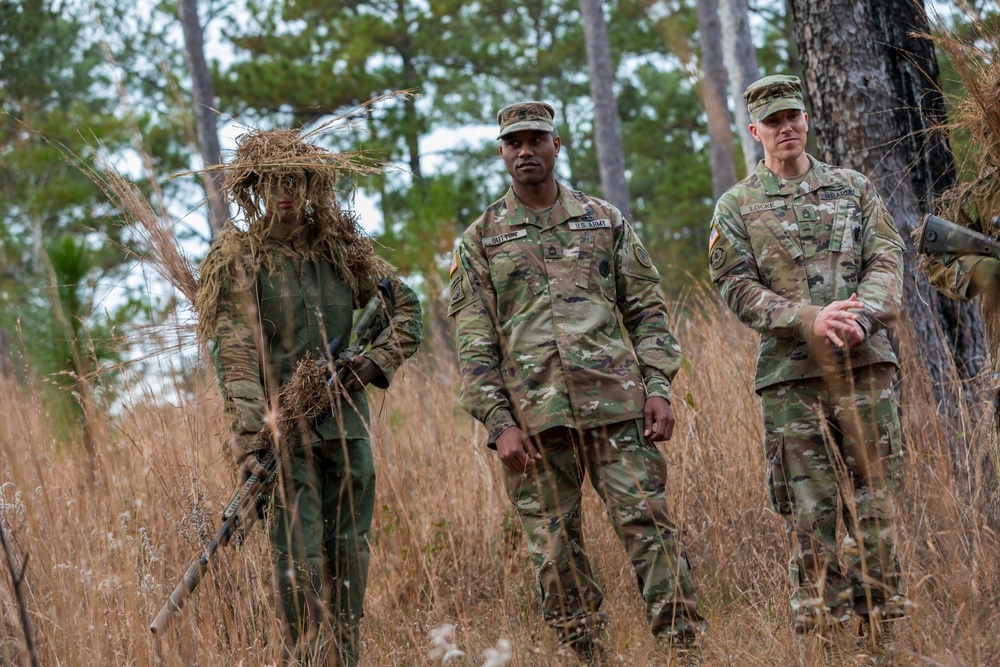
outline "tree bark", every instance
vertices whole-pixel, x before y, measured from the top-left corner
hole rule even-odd
[[[594,103],[594,131],[603,197],[618,209],[627,220],[632,220],[629,195],[625,172],[625,163],[617,105],[613,89],[614,75],[605,20],[601,0],[580,0],[580,7],[586,43],[591,95]]]
[[[944,104],[938,89],[939,71],[931,42],[910,36],[929,32],[926,17],[914,0],[828,0],[820,4],[809,0],[792,0],[798,45],[814,110],[810,124],[817,136],[820,160],[852,168],[874,179],[908,248],[904,276],[904,311],[914,350],[920,350],[920,365],[927,368],[934,383],[935,397],[948,414],[954,414],[958,399],[947,387],[954,387],[954,369],[963,380],[978,374],[986,352],[981,319],[975,307],[941,297],[919,272],[913,231],[918,228],[923,214],[930,211],[933,196],[953,185],[955,177],[953,160],[948,140],[930,130],[944,119]]]
[[[713,198],[717,199],[736,183],[734,156],[733,135],[728,105],[726,72],[721,44],[721,32],[717,0],[698,0],[697,9],[698,26],[700,35],[702,78],[701,82],[703,103],[706,111],[708,130],[710,137],[710,161],[712,174]]]
[[[762,147],[753,137],[749,131],[750,117],[742,95],[746,88],[760,77],[757,63],[756,50],[752,41],[749,26],[747,0],[719,0],[719,15],[721,22],[721,36],[723,53],[733,92],[736,122],[743,151],[744,163],[747,175],[753,173],[757,164],[764,156]]]
[[[179,18],[184,36],[186,56],[191,74],[197,137],[205,168],[222,163],[214,108],[215,100],[214,85],[205,59],[202,27],[198,19],[197,0],[179,0],[178,5]],[[225,229],[229,218],[228,207],[222,193],[223,176],[221,171],[206,171],[201,175],[208,205],[209,221],[213,236]]]

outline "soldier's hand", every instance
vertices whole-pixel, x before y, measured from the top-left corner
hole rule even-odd
[[[244,482],[252,475],[257,475],[259,479],[268,473],[262,464],[261,460],[266,454],[266,450],[257,450],[245,454],[239,459],[239,463],[241,476],[241,481]]]
[[[844,348],[845,340],[849,343],[857,337],[860,327],[857,323],[858,316],[855,311],[863,308],[864,304],[856,299],[856,294],[852,294],[850,298],[846,300],[834,301],[820,310],[813,323],[813,335],[818,339],[824,339],[828,344],[832,344],[840,348]],[[862,329],[860,333],[863,341],[864,333]]]
[[[665,398],[653,396],[647,399],[644,408],[644,437],[651,442],[670,440],[675,424],[675,420],[671,405]]]
[[[502,462],[512,470],[516,472],[522,472],[528,464],[541,459],[541,454],[527,435],[519,427],[513,426],[503,431],[497,438],[496,442],[498,455]]]
[[[970,297],[974,296],[983,291],[995,291],[1000,284],[1000,260],[990,257],[986,257],[975,264],[972,269],[970,279]]]
[[[377,365],[368,358],[361,355],[357,355],[351,360],[349,364],[344,364],[346,378],[343,384],[344,388],[349,392],[353,392],[360,391],[374,380],[381,372]]]

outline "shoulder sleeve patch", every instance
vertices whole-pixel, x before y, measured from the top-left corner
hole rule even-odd
[[[743,256],[733,245],[726,232],[720,229],[718,224],[713,223],[710,237],[709,256],[709,266],[711,279],[715,282],[744,260]]]
[[[448,308],[447,315],[452,317],[475,300],[477,296],[473,290],[469,275],[468,269],[461,255],[461,250],[456,250],[455,255],[455,265],[452,271],[449,286]]]
[[[628,276],[635,278],[656,282],[660,282],[660,275],[648,253],[642,245],[631,226],[626,223],[622,226],[625,233],[620,252],[622,253],[621,260],[622,271]]]

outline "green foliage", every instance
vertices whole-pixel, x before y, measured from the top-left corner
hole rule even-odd
[[[81,419],[80,405],[70,392],[78,390],[78,378],[91,374],[119,358],[114,334],[134,305],[116,301],[103,306],[109,313],[95,313],[108,291],[102,280],[119,274],[126,259],[127,237],[116,212],[86,172],[94,168],[98,150],[107,155],[128,147],[131,134],[118,113],[118,99],[103,52],[92,24],[96,10],[88,5],[62,5],[48,1],[0,0],[0,85],[5,93],[0,103],[0,305],[0,329],[24,345],[14,345],[37,377],[43,378],[42,389],[49,395],[57,423],[69,429]],[[114,389],[113,376],[98,383],[104,389]]]

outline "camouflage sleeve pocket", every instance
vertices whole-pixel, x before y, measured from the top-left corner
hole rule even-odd
[[[631,232],[623,245],[621,263],[623,273],[628,276],[639,279],[659,283],[660,275],[647,252],[633,232]]]
[[[233,406],[235,410],[235,426],[238,431],[247,433],[260,431],[264,424],[264,393],[263,388],[260,384],[247,380],[236,380],[228,383],[227,393],[233,402]]]
[[[877,214],[875,231],[875,235],[888,241],[905,251],[905,245],[889,213],[884,206],[880,206]]]

